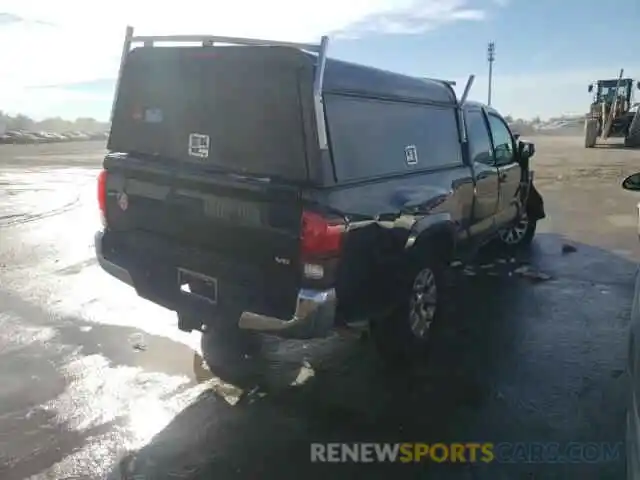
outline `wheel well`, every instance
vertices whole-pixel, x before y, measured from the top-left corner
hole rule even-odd
[[[528,194],[525,207],[527,215],[528,216],[533,219],[538,220],[544,219],[546,215],[544,209],[544,202],[541,196],[533,184],[531,182]]]
[[[421,234],[416,241],[411,251],[411,256],[412,260],[419,259],[428,254],[434,254],[439,258],[443,260],[451,260],[453,256],[455,247],[455,243],[453,234],[449,228],[442,227],[432,231],[428,231]]]

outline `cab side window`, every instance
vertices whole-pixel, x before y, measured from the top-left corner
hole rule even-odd
[[[495,161],[497,165],[503,165],[511,163],[515,161],[514,143],[512,135],[504,121],[495,115],[489,114],[488,116],[493,142]]]
[[[491,139],[483,113],[479,109],[466,112],[465,116],[469,145],[470,161],[489,165],[493,165],[493,157]]]

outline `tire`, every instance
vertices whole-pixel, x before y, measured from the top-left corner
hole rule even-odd
[[[598,135],[598,121],[594,119],[589,119],[585,121],[585,148],[593,148],[596,143]]]
[[[283,347],[284,340],[277,337],[244,330],[237,327],[235,320],[239,318],[240,312],[226,313],[230,318],[219,321],[212,325],[208,325],[201,335],[201,343],[202,358],[213,375],[228,383],[246,391],[256,388],[271,390],[278,390],[289,387],[299,375],[302,363],[299,358],[292,354],[291,350]]]
[[[636,112],[630,123],[628,132],[625,138],[625,147],[631,147],[633,148],[640,147],[640,111]]]
[[[640,132],[631,133],[631,131],[624,139],[624,146],[628,148],[636,148],[640,147]]]
[[[387,313],[370,321],[371,336],[381,357],[391,365],[406,365],[424,356],[427,352],[434,326],[439,323],[443,312],[446,284],[445,278],[447,262],[442,257],[438,258],[437,249],[425,253],[421,258],[411,260],[400,280],[394,307]]]
[[[497,243],[502,249],[515,250],[528,248],[531,244],[535,235],[537,224],[537,220],[530,220],[525,213],[513,226],[500,230],[496,239]]]
[[[215,325],[208,324],[201,337],[201,347],[202,357],[213,375],[226,382],[241,388],[250,387],[254,385],[259,374],[259,361],[261,346],[259,336],[251,332],[247,332],[238,328],[233,321],[226,322],[224,318]],[[186,323],[194,320],[181,318],[179,321]],[[230,313],[225,315],[234,316]],[[179,313],[179,317],[184,316]]]

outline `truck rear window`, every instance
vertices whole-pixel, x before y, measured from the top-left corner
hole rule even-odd
[[[159,156],[178,161],[188,161],[241,173],[280,177],[299,180],[307,178],[307,170],[304,131],[301,121],[298,72],[290,54],[263,47],[215,47],[205,49],[201,47],[146,47],[131,51],[123,69],[109,142],[109,150]]]

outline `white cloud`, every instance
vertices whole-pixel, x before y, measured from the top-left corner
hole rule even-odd
[[[3,60],[0,66],[0,78],[3,86],[53,84],[109,76],[117,66],[124,29],[127,24],[134,25],[140,34],[201,33],[305,41],[318,41],[320,36],[332,32],[344,32],[355,26],[365,32],[405,33],[416,32],[455,21],[483,18],[483,11],[466,8],[466,0],[325,0],[321,3],[301,0],[274,0],[267,2],[256,0],[235,0],[231,2],[216,2],[205,0],[185,0],[163,4],[159,2],[119,0],[107,2],[88,2],[81,0],[59,0],[55,2],[44,2],[40,0],[3,0],[2,6],[11,22],[6,22],[0,30],[0,40],[3,47]],[[56,26],[36,25],[37,21],[50,23]],[[15,19],[26,19],[30,22],[19,22]]]
[[[19,23],[23,21],[24,20],[20,17],[10,13],[0,13],[0,26],[5,25],[13,24],[15,23]]]
[[[473,21],[484,20],[486,16],[485,10],[469,8],[467,0],[448,0],[427,2],[413,1],[409,2],[405,5],[395,4],[393,11],[377,12],[366,16],[356,23],[350,24],[346,30],[341,33],[351,37],[372,32],[396,34],[418,34],[458,21]]]
[[[98,78],[113,78],[117,72],[125,25],[134,25],[138,34],[213,34],[297,41],[318,41],[322,34],[364,35],[371,33],[403,34],[420,32],[453,22],[484,19],[483,11],[467,7],[468,0],[325,0],[320,3],[307,0],[235,0],[231,2],[218,2],[206,0],[184,0],[164,4],[148,0],[112,0],[108,2],[89,2],[82,0],[59,0],[52,2],[37,0],[3,0],[1,7],[0,42],[3,46],[0,67],[0,108],[12,112],[21,111],[36,116],[49,115],[66,105],[68,109],[87,101],[87,107],[107,100],[86,94],[67,94],[63,91],[41,90],[36,91],[26,88],[31,86],[52,85],[89,81]]]
[[[0,109],[12,112],[25,112],[36,117],[94,115],[105,119],[111,100],[110,92],[72,92],[62,89],[32,89],[27,86],[56,85],[112,78],[116,75],[125,26],[131,23],[139,34],[200,33],[300,41],[317,41],[322,34],[353,37],[378,33],[395,34],[417,34],[456,22],[483,21],[490,12],[474,5],[506,6],[510,0],[473,1],[468,0],[325,0],[321,3],[304,0],[235,0],[231,2],[216,2],[208,0],[185,0],[164,4],[147,0],[112,0],[108,2],[89,2],[81,0],[58,0],[54,2],[39,0],[2,0],[0,8],[0,41],[3,46],[0,67]],[[618,67],[591,70],[527,75],[503,75],[499,73],[494,77],[494,103],[496,107],[519,116],[552,115],[566,111],[584,111],[590,99],[585,87],[592,79],[616,76]],[[470,96],[486,101],[487,79],[479,76]],[[626,73],[640,75],[639,68]]]

